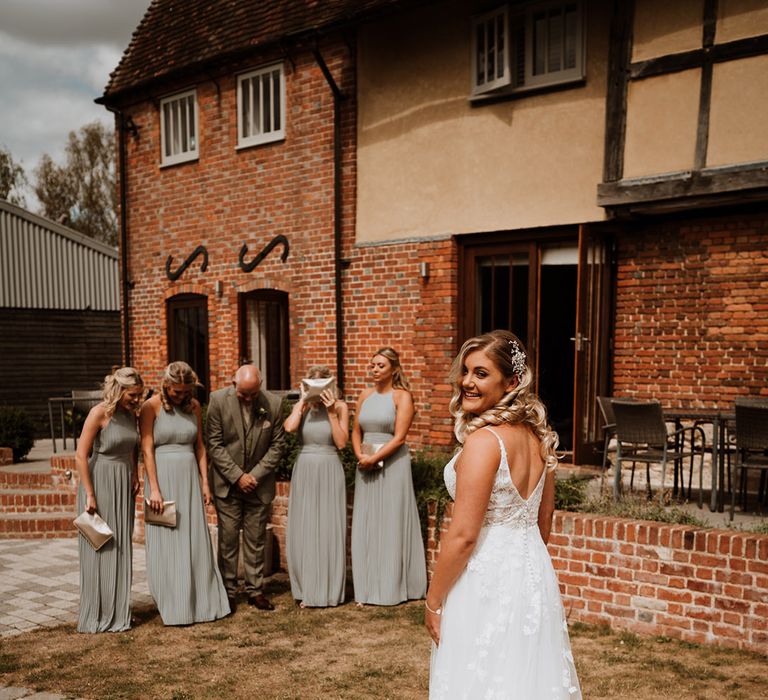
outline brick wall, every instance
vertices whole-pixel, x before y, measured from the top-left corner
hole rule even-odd
[[[637,225],[619,237],[615,334],[614,394],[659,400],[666,406],[730,408],[736,395],[768,395],[768,218],[762,213],[669,220],[661,223]]]
[[[643,635],[662,635],[691,642],[749,649],[768,654],[768,535],[709,529],[557,511],[554,520],[549,549],[558,578],[568,619],[593,624],[608,624],[611,628],[631,631]],[[285,527],[290,484],[281,483],[273,507],[273,528],[280,550],[280,565],[285,570]],[[439,542],[435,535],[434,511],[430,514],[426,550],[428,572],[431,577],[439,552]],[[449,503],[441,524],[441,536],[447,532],[453,507]],[[350,508],[353,497],[351,492],[347,497]]]
[[[557,511],[555,515],[549,549],[558,578],[568,619],[593,624],[608,624],[611,628],[631,631],[643,635],[662,635],[691,642],[739,648],[768,653],[768,535],[709,529]],[[430,521],[427,556],[429,572],[433,570],[439,550],[434,534],[434,517]],[[447,531],[452,510],[450,504],[442,523],[441,534]]]
[[[131,344],[133,361],[151,385],[158,385],[167,357],[165,300],[178,293],[194,292],[208,296],[211,389],[227,385],[239,361],[238,294],[258,289],[277,289],[290,293],[291,371],[296,378],[312,363],[335,364],[334,259],[333,234],[333,103],[331,90],[309,51],[296,51],[285,61],[287,94],[286,140],[236,151],[236,73],[283,58],[279,53],[232,66],[223,74],[202,77],[196,86],[200,118],[199,161],[160,169],[160,138],[157,106],[149,101],[128,109],[140,131],[139,139],[128,138],[127,167]],[[342,103],[343,179],[345,189],[343,227],[350,236],[354,215],[354,167],[355,119],[354,76],[348,65],[350,49],[342,41],[319,46],[323,56],[348,99]],[[280,259],[280,247],[251,272],[245,274],[238,265],[239,248],[246,242],[249,260],[279,233],[288,237],[291,253],[284,264]],[[210,265],[202,273],[200,258],[174,283],[165,276],[165,257],[172,255],[176,267],[200,244],[207,246]],[[222,296],[215,295],[216,282],[222,284]]]

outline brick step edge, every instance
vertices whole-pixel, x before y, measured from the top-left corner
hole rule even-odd
[[[47,490],[5,490],[0,492],[0,516],[12,514],[50,512],[60,512],[67,510],[74,509],[77,499],[76,493]]]
[[[50,490],[72,491],[76,490],[77,480],[75,474],[68,480],[64,473],[44,472],[24,472],[0,471],[0,489],[15,488],[46,488]]]
[[[0,539],[32,538],[74,537],[78,533],[72,522],[75,517],[75,512],[60,511],[55,513],[42,513],[4,514],[0,520]]]

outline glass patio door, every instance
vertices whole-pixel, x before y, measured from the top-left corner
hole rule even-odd
[[[463,292],[459,302],[458,345],[468,337],[498,328],[511,330],[525,343],[534,373],[536,390],[547,407],[552,425],[559,435],[561,451],[578,463],[594,462],[593,445],[596,427],[594,412],[589,407],[594,406],[596,392],[605,391],[607,380],[608,269],[605,250],[597,247],[597,238],[588,240],[586,229],[569,235],[543,235],[534,240],[503,241],[500,237],[478,237],[462,247],[460,276]]]

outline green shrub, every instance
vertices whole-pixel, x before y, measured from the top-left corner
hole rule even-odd
[[[589,479],[572,475],[566,479],[556,479],[555,484],[555,508],[559,510],[580,510],[586,501],[586,491],[589,483]]]
[[[34,445],[34,424],[26,412],[21,409],[7,406],[0,406],[0,446],[12,448],[14,462],[19,462],[25,458]]]

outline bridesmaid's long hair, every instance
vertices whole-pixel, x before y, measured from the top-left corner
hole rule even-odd
[[[402,389],[410,392],[410,386],[401,366],[398,352],[390,347],[382,347],[375,352],[371,359],[378,355],[385,357],[391,364],[393,368],[392,382],[393,388]]]
[[[467,436],[486,425],[493,425],[521,423],[530,427],[539,439],[541,447],[541,455],[548,470],[554,469],[557,465],[556,449],[559,442],[558,434],[549,427],[545,406],[532,390],[533,375],[522,343],[514,334],[505,330],[496,330],[468,339],[463,345],[452,365],[449,379],[454,389],[450,403],[450,411],[454,418],[454,432],[458,441],[462,444]],[[517,379],[515,387],[504,395],[495,406],[479,415],[464,412],[461,403],[462,392],[461,385],[467,355],[478,350],[483,350],[492,360],[507,382]]]
[[[144,388],[144,383],[137,370],[131,367],[121,367],[115,369],[112,373],[105,376],[102,388],[102,402],[104,406],[105,416],[110,420],[114,414],[118,404],[125,392],[136,387]]]
[[[171,363],[166,367],[162,381],[161,396],[161,402],[164,408],[168,412],[173,412],[174,406],[170,400],[167,391],[168,387],[173,384],[182,384],[186,386],[190,386],[201,387],[197,374],[194,371],[186,362],[180,361],[176,361]],[[194,396],[191,392],[178,407],[182,411],[186,413],[190,413]]]

